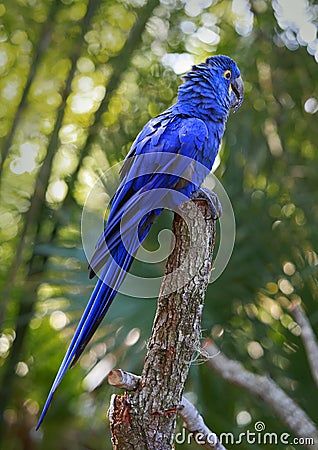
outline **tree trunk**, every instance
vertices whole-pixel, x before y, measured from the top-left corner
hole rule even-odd
[[[192,201],[183,204],[174,218],[173,231],[175,238],[175,246],[167,261],[165,272],[158,301],[158,306],[139,387],[136,392],[113,396],[110,411],[110,420],[113,448],[117,450],[142,450],[146,449],[167,450],[172,448],[178,408],[180,408],[184,387],[190,366],[196,352],[200,352],[201,331],[200,327],[202,310],[212,264],[212,255],[215,239],[215,222],[211,216],[210,208],[204,200]]]

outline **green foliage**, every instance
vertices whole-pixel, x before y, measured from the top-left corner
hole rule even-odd
[[[104,417],[111,390],[101,378],[99,387],[91,372],[99,366],[104,374],[114,366],[140,373],[155,308],[155,299],[132,298],[119,293],[109,313],[80,362],[64,379],[40,433],[35,433],[34,428],[40,408],[92,288],[87,276],[87,262],[82,249],[80,224],[82,207],[91,188],[101,173],[124,158],[133,140],[147,120],[166,108],[174,101],[182,72],[211,54],[225,53],[237,60],[245,83],[246,99],[240,111],[230,117],[221,152],[221,161],[216,173],[230,196],[237,224],[236,244],[230,262],[222,276],[209,287],[203,319],[203,337],[212,337],[227,355],[241,361],[245,367],[257,373],[268,373],[314,420],[316,415],[316,392],[297,326],[288,310],[292,302],[302,302],[313,326],[317,331],[317,268],[318,222],[317,173],[318,169],[317,140],[317,41],[305,39],[311,24],[317,26],[317,8],[308,3],[302,30],[285,21],[279,6],[281,2],[218,0],[204,2],[173,0],[149,3],[149,11],[139,6],[145,2],[123,0],[7,1],[0,3],[0,136],[1,158],[0,246],[1,328],[0,345],[2,442],[5,449],[90,449],[111,448],[105,430]],[[223,381],[204,364],[193,363],[187,388],[214,432],[232,431],[238,435],[262,419],[269,431],[280,433],[287,431],[275,416],[256,399]],[[151,14],[140,41],[133,41],[130,53],[121,58],[133,27],[141,16]],[[137,263],[132,268],[133,273],[149,277],[162,275],[163,264]],[[155,231],[172,223],[168,214],[159,223],[147,242],[148,250],[158,246]],[[241,411],[247,411],[252,421],[243,424],[236,420]],[[92,227],[90,234],[92,241],[98,238],[98,230]],[[71,86],[67,91],[67,79],[71,75]],[[49,148],[53,148],[53,159],[49,160]],[[48,172],[40,174],[45,163]],[[178,448],[197,448],[186,444]]]

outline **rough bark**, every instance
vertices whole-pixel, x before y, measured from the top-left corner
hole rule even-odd
[[[181,402],[180,407],[178,410],[178,417],[183,420],[185,429],[187,429],[193,439],[202,446],[201,448],[216,450],[226,450],[219,440],[215,433],[209,429],[205,423],[203,418],[193,404],[183,396]],[[118,388],[128,391],[134,391],[138,388],[140,381],[140,377],[131,373],[118,369],[113,369],[108,375],[108,380],[109,384]],[[112,427],[116,421],[116,417],[112,416],[116,408],[113,403],[118,401],[118,396],[113,395],[111,401],[109,413],[111,419],[111,425]]]
[[[143,370],[138,388],[134,393],[127,393],[123,396],[117,395],[112,399],[110,417],[113,447],[117,450],[144,450],[148,449],[167,450],[172,448],[177,414],[181,404],[184,387],[190,366],[196,352],[200,351],[200,330],[201,314],[212,263],[212,254],[215,237],[215,223],[211,216],[210,210],[205,201],[197,201],[183,204],[179,214],[174,215],[173,231],[175,238],[175,246],[167,261],[165,272],[158,301],[158,306]]]

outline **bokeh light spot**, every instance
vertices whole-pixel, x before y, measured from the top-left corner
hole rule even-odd
[[[127,335],[125,339],[125,344],[128,346],[132,346],[137,343],[140,337],[140,329],[138,328],[133,328]]]
[[[257,359],[261,358],[264,354],[264,351],[262,347],[259,342],[255,341],[250,341],[247,346],[247,350],[249,355],[252,359]]]
[[[60,330],[64,328],[68,323],[69,321],[65,313],[61,311],[55,311],[50,315],[50,319],[49,321],[52,328],[56,330]]]
[[[236,419],[237,425],[242,426],[249,425],[247,424],[251,423],[252,418],[249,412],[248,412],[244,410],[242,411],[241,411],[237,414]]]
[[[29,371],[28,365],[24,362],[18,362],[17,366],[15,371],[18,376],[23,377],[27,375]]]

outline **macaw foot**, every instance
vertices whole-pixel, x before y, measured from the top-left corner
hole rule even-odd
[[[222,213],[222,207],[220,202],[216,194],[212,191],[206,188],[201,188],[196,191],[192,193],[191,198],[194,201],[200,201],[204,200],[208,203],[211,213],[213,220],[215,220],[219,219]]]

